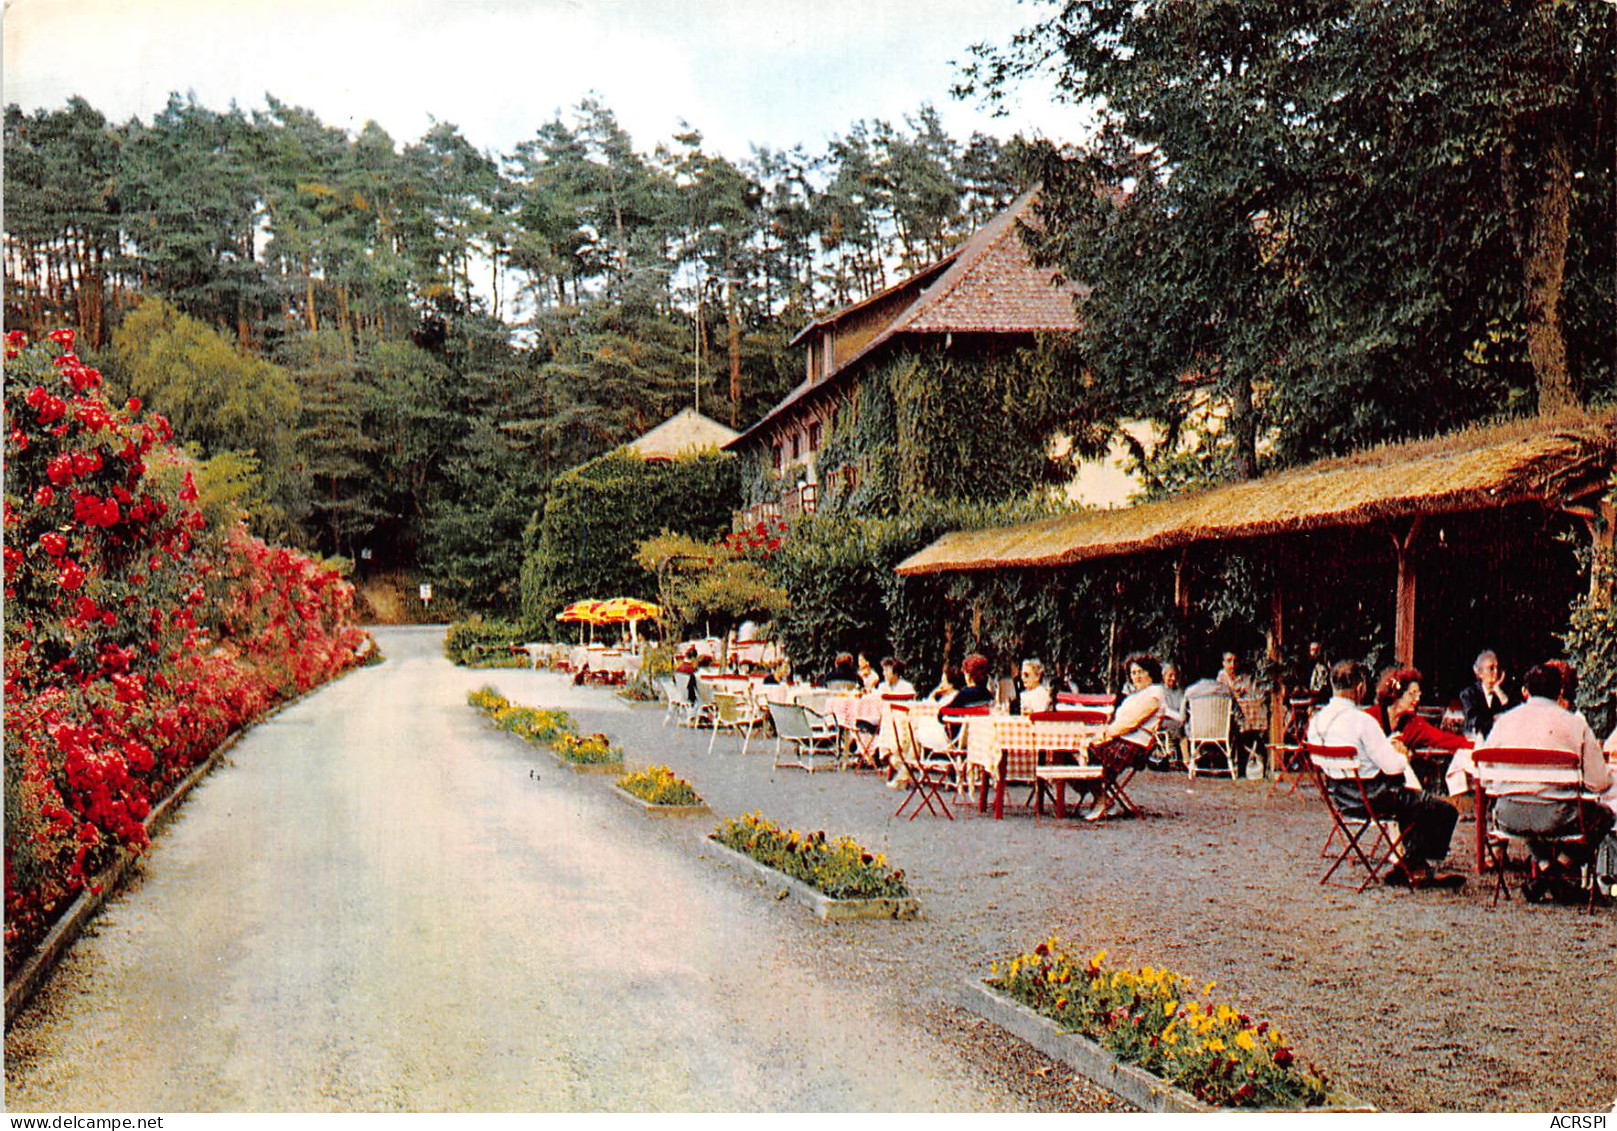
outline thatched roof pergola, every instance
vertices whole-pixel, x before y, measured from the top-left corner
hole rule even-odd
[[[1601,488],[1617,457],[1617,414],[1605,413],[1550,422],[1532,420],[1472,430],[1432,440],[1385,446],[1341,459],[1320,462],[1262,478],[1123,509],[1080,512],[1007,527],[950,532],[899,564],[897,572],[907,575],[981,569],[1068,565],[1094,558],[1172,549],[1200,541],[1268,536],[1497,507],[1515,502],[1538,501],[1551,508],[1566,508]]]
[[[1175,575],[1175,605],[1183,611],[1188,601],[1180,573],[1185,549],[1197,544],[1286,539],[1323,531],[1377,528],[1389,535],[1396,566],[1395,654],[1400,663],[1411,664],[1414,650],[1415,592],[1421,526],[1426,519],[1530,504],[1583,519],[1596,543],[1611,548],[1617,519],[1604,495],[1617,460],[1617,411],[1605,410],[1475,428],[1433,439],[1391,445],[1238,483],[1123,509],[1079,512],[1003,527],[949,532],[897,565],[897,573],[910,576],[959,571],[1066,566],[1121,556],[1181,552]],[[1274,594],[1269,652],[1277,657],[1282,630],[1280,594]]]

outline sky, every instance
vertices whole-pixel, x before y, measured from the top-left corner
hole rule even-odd
[[[1017,0],[5,0],[3,100],[27,110],[59,107],[77,93],[114,121],[152,117],[172,92],[191,93],[211,109],[263,107],[265,91],[354,133],[373,118],[401,145],[419,139],[433,120],[454,123],[475,147],[507,152],[593,91],[612,110],[643,152],[681,131],[681,119],[701,131],[709,147],[740,161],[753,145],[784,149],[801,142],[813,153],[859,118],[899,121],[929,100],[957,139],[979,130],[1004,137],[1016,132],[1074,141],[1084,132],[1085,114],[1051,99],[1047,83],[1023,87],[1002,119],[948,96],[968,47],[979,40],[1002,43],[1045,10]]]

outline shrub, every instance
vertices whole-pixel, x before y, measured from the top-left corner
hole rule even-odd
[[[708,544],[729,528],[731,511],[738,501],[739,474],[734,456],[710,452],[650,463],[635,453],[618,451],[596,458],[556,478],[525,536],[521,585],[523,616],[544,625],[572,600],[641,593],[647,580],[634,561],[635,545],[669,527]]]
[[[755,812],[738,819],[726,819],[711,836],[714,840],[805,883],[833,898],[904,898],[910,895],[902,871],[889,868],[883,855],[869,853],[847,836],[828,841],[825,832],[806,833],[781,828]]]
[[[649,804],[673,806],[692,806],[702,804],[702,800],[690,783],[676,776],[667,765],[649,767],[644,770],[622,776],[617,781],[618,786]]]
[[[1256,1021],[1226,1004],[1213,1004],[1214,983],[1208,982],[1198,993],[1187,977],[1164,969],[1110,970],[1103,966],[1104,950],[1085,963],[1070,957],[1054,939],[1012,959],[1003,972],[996,963],[988,985],[1067,1028],[1095,1040],[1125,1061],[1133,1062],[1190,1092],[1205,1103],[1231,1107],[1317,1107],[1328,1101],[1328,1080],[1316,1067],[1302,1065],[1286,1038],[1266,1022]]]
[[[350,624],[354,595],[337,569],[248,535],[239,508],[225,500],[200,498],[192,460],[173,445],[169,424],[133,399],[116,408],[103,396],[100,375],[72,353],[73,331],[61,329],[33,347],[18,333],[7,335],[5,402],[5,853],[6,961],[20,961],[74,896],[123,849],[138,852],[148,843],[143,821],[156,803],[228,734],[286,696],[309,690],[353,663],[366,635]]]
[[[522,620],[485,619],[478,614],[453,623],[446,633],[444,648],[446,657],[453,663],[463,666],[506,666],[505,660],[515,661],[510,666],[526,666],[529,661],[525,653],[512,653],[512,649],[539,637],[529,622]]]

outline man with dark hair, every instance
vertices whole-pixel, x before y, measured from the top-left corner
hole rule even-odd
[[[1388,738],[1374,718],[1362,709],[1368,685],[1368,673],[1357,661],[1342,660],[1331,669],[1332,699],[1315,713],[1309,725],[1307,741],[1315,745],[1354,748],[1370,809],[1378,816],[1395,818],[1401,831],[1402,861],[1384,873],[1383,882],[1393,885],[1458,888],[1465,884],[1463,876],[1437,873],[1447,854],[1459,812],[1446,800],[1422,790],[1404,751]],[[1348,779],[1334,779],[1329,786],[1339,807],[1349,816],[1363,807],[1358,785]]]
[[[1572,874],[1588,863],[1601,839],[1613,828],[1613,811],[1569,787],[1523,782],[1494,787],[1503,794],[1494,806],[1492,820],[1501,831],[1524,838],[1541,871],[1524,889],[1528,899],[1536,902],[1548,894],[1567,901],[1582,899]],[[1529,699],[1497,717],[1481,748],[1522,748],[1557,750],[1580,754],[1584,787],[1596,794],[1612,784],[1600,743],[1585,720],[1569,709],[1577,687],[1576,671],[1562,661],[1549,661],[1530,670],[1524,680]],[[1582,844],[1561,843],[1558,838],[1574,835],[1581,829],[1586,834]]]
[[[1504,673],[1496,654],[1490,650],[1482,650],[1476,658],[1473,668],[1476,681],[1461,692],[1460,701],[1464,716],[1463,732],[1476,742],[1488,737],[1494,718],[1512,705],[1512,698],[1504,680]]]

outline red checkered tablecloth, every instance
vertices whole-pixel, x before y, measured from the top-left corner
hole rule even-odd
[[[1103,725],[1068,722],[1034,722],[1021,716],[992,715],[970,719],[967,724],[967,762],[979,767],[991,777],[998,774],[1001,754],[1005,757],[1007,779],[1030,780],[1040,760],[1040,755],[1056,751],[1078,751],[1081,741],[1104,730]],[[1087,751],[1078,758],[1079,763],[1087,762]]]

